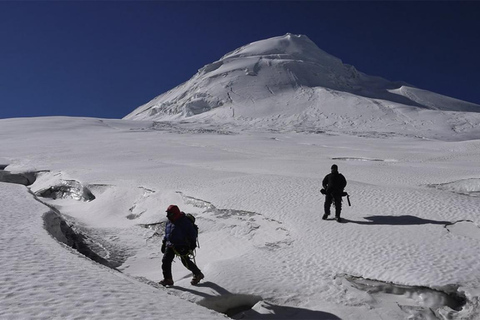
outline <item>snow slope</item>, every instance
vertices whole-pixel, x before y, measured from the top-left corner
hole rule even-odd
[[[478,136],[480,124],[480,106],[416,88],[403,82],[393,82],[359,72],[352,66],[343,64],[341,60],[321,50],[307,36],[289,34],[252,43],[227,54],[219,60],[203,67],[189,80],[134,110],[124,119],[149,120],[180,120],[205,121],[266,129],[296,131],[322,130],[352,134],[370,134],[374,133],[404,135],[441,139],[467,139]]]
[[[217,319],[224,318],[209,310],[192,304],[179,303],[179,299],[174,297],[165,290],[135,280],[121,273],[94,263],[71,248],[59,243],[48,234],[44,225],[48,221],[43,218],[53,213],[48,207],[36,201],[24,186],[0,183],[0,195],[1,199],[0,212],[2,219],[0,238],[1,283],[0,290],[0,318],[5,319]]]
[[[171,319],[195,319],[223,317],[209,309],[246,319],[478,319],[480,290],[480,199],[479,140],[449,142],[397,136],[357,136],[349,134],[262,131],[225,123],[162,122],[53,117],[53,118],[0,119],[0,181],[34,182],[27,187],[0,182],[2,229],[0,234],[2,279],[0,318]],[[160,246],[166,207],[173,203],[196,216],[200,231],[200,246],[195,259],[207,278],[198,286],[190,286],[191,275],[178,261],[173,266],[175,286],[165,289],[155,284],[162,278]],[[323,199],[319,192],[322,180],[333,162],[347,178],[352,207],[344,205],[345,224],[321,220]],[[96,255],[91,257],[118,270],[111,269],[81,255],[60,241],[74,232]],[[64,224],[51,215],[56,212],[62,217]]]

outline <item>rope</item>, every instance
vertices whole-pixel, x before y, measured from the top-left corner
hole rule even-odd
[[[172,248],[173,250],[176,255],[179,256],[182,261],[183,264],[186,265],[187,265],[187,261],[183,259],[185,259],[189,257],[192,259],[195,264],[196,264],[196,258],[195,260],[196,254],[196,250],[190,250],[185,254],[180,254],[173,246]]]

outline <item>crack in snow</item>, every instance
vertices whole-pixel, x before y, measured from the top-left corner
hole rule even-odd
[[[408,319],[429,319],[433,320],[440,319],[464,319],[464,314],[461,312],[470,302],[463,293],[458,290],[459,285],[449,285],[437,288],[431,288],[423,286],[410,286],[390,283],[348,275],[338,275],[347,281],[346,285],[365,292],[373,298],[373,304],[380,305],[389,303],[389,295],[396,295],[395,302],[400,309],[408,315]]]

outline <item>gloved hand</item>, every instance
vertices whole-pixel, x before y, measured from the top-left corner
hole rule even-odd
[[[165,240],[162,241],[161,252],[164,253],[165,253],[166,248],[166,244]]]

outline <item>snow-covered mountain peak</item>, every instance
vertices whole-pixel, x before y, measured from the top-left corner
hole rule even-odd
[[[343,88],[347,82],[355,82],[359,75],[354,67],[343,64],[341,60],[318,48],[307,36],[287,34],[282,36],[254,42],[239,48],[227,54],[217,61],[199,70],[199,74],[214,77],[221,74],[225,76],[229,75],[239,78],[245,76],[256,76],[260,73],[268,76],[262,78],[269,88],[282,90],[288,88],[303,86],[311,87],[322,86],[337,88]],[[231,73],[239,70],[244,72],[236,75]]]
[[[218,60],[201,68],[190,80],[160,96],[130,114],[125,118],[132,119],[168,119],[188,117],[197,115],[223,107],[235,107],[244,108],[243,116],[254,118],[272,115],[284,107],[280,104],[276,110],[271,110],[269,105],[284,94],[292,95],[300,88],[311,88],[322,87],[337,90],[350,91],[358,87],[361,76],[354,67],[342,64],[341,60],[319,49],[307,36],[287,34],[282,36],[254,42],[239,48],[227,54]],[[249,111],[251,104],[267,106],[268,111],[263,108],[255,108],[259,113]],[[384,81],[376,78],[375,82]]]
[[[480,119],[480,106],[416,88],[403,82],[395,82],[363,73],[322,50],[305,35],[286,35],[254,42],[241,47],[225,55],[220,59],[201,68],[191,79],[141,106],[124,118],[136,120],[172,120],[189,118],[193,121],[230,122],[240,126],[302,131],[331,131],[352,133],[381,132],[428,137],[443,135],[446,127],[455,134],[477,130]],[[474,112],[467,121],[461,116],[443,111]]]

